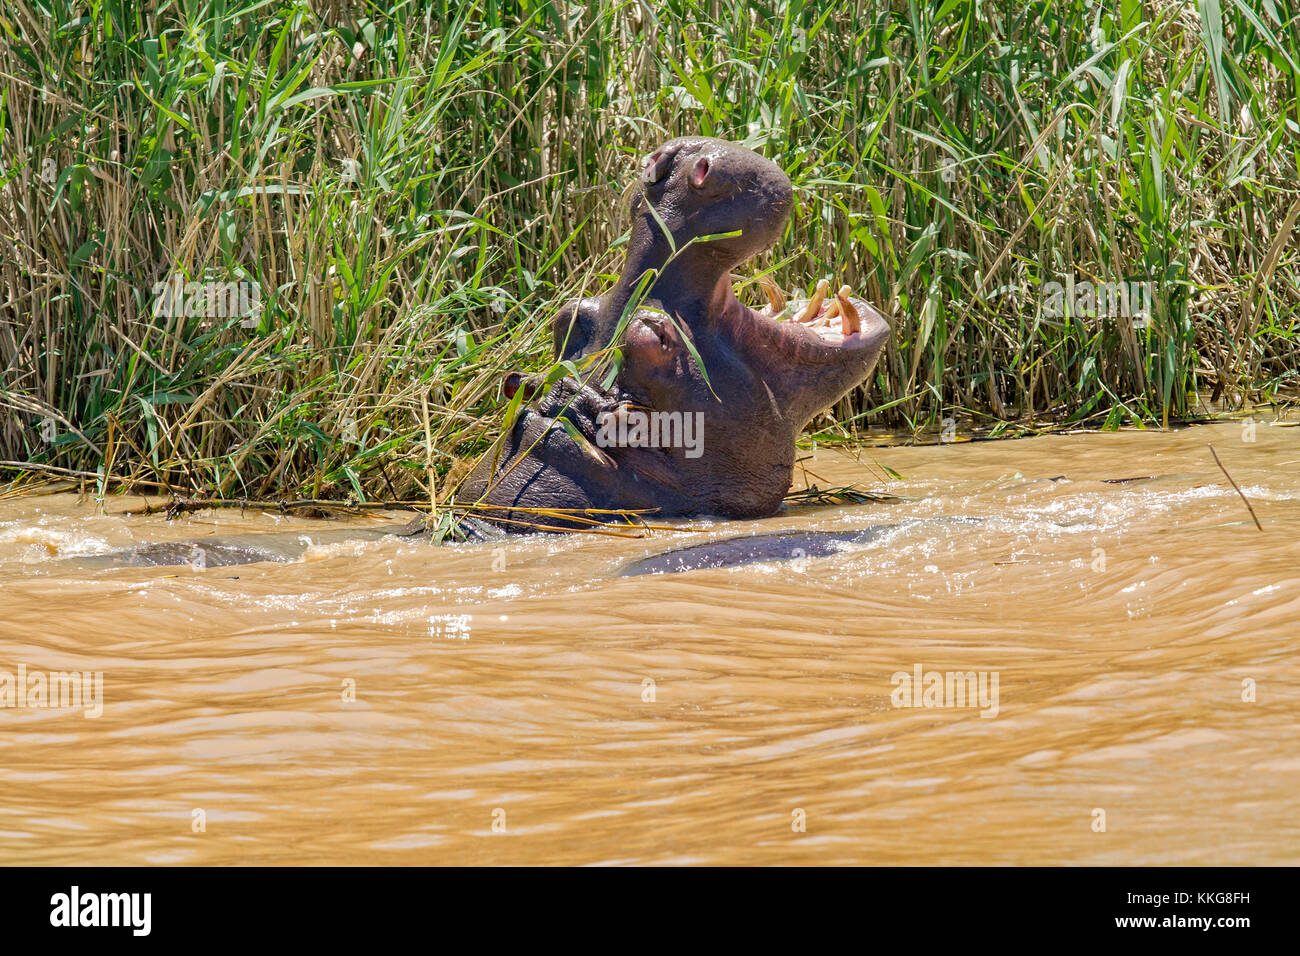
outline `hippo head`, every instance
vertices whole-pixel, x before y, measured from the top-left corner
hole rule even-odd
[[[694,246],[672,261],[669,270],[680,261],[687,277],[693,277],[710,267],[729,270],[771,247],[780,237],[792,207],[793,193],[789,179],[777,165],[753,152],[721,140],[697,137],[672,140],[643,159],[638,188],[633,194],[630,206],[634,224],[628,263],[651,269],[675,247]],[[699,292],[689,278],[672,282],[665,291]],[[674,242],[668,243],[665,230],[671,233]]]
[[[843,289],[829,297],[825,281],[811,299],[790,308],[770,281],[768,305],[758,311],[741,303],[733,293],[731,271],[773,245],[782,234],[792,206],[791,182],[777,165],[742,147],[712,138],[683,138],[670,141],[643,159],[630,207],[633,219],[627,259],[617,284],[604,296],[569,303],[555,317],[556,353],[591,371],[544,388],[541,382],[514,376],[507,383],[507,395],[524,386],[530,400],[498,447],[487,456],[456,496],[460,503],[478,502],[498,510],[485,516],[514,520],[511,509],[649,509],[660,515],[714,514],[729,517],[758,517],[775,513],[791,484],[796,438],[814,414],[834,403],[868,376],[889,334],[888,323],[872,306]]]

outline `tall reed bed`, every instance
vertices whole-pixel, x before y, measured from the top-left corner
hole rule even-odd
[[[826,276],[864,291],[896,318],[896,334],[873,379],[815,425],[825,438],[873,425],[919,429],[951,417],[999,430],[1051,422],[1156,423],[1195,414],[1204,397],[1233,404],[1295,395],[1300,364],[1296,222],[1300,209],[1300,17],[1282,0],[1007,0],[545,2],[541,0],[377,3],[165,0],[161,3],[6,0],[0,6],[0,459],[226,495],[425,496],[443,494],[492,435],[504,371],[547,366],[548,320],[556,306],[579,291],[601,291],[619,265],[623,196],[637,157],[673,135],[699,132],[744,142],[781,163],[797,186],[797,210],[783,243],[760,264],[790,291]],[[1147,314],[1108,314],[1075,290],[1136,281],[1150,299]]]

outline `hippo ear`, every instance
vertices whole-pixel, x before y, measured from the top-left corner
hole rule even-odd
[[[503,395],[508,400],[513,399],[520,388],[524,389],[523,401],[529,401],[535,396],[538,390],[538,383],[536,378],[516,371],[513,371],[507,374],[503,382]]]

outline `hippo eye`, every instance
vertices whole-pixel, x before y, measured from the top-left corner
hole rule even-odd
[[[642,319],[643,323],[655,333],[659,340],[661,351],[669,351],[673,346],[673,340],[665,323],[661,321],[652,319]]]
[[[696,188],[702,187],[710,171],[710,160],[706,157],[702,157],[695,162],[692,168],[689,179],[690,184]]]

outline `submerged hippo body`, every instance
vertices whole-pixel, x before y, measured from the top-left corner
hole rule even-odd
[[[619,572],[619,576],[637,576],[647,574],[667,574],[743,566],[756,563],[805,559],[830,556],[840,553],[846,545],[869,544],[898,526],[892,523],[860,529],[843,531],[781,531],[729,538],[668,550],[625,565]]]
[[[197,570],[270,562],[287,562],[301,558],[311,544],[324,545],[355,541],[376,540],[395,530],[391,528],[347,529],[314,531],[310,534],[302,532],[261,532],[177,541],[144,543],[123,550],[68,559],[74,565],[92,568],[189,566]]]
[[[556,354],[577,363],[583,379],[565,378],[545,391],[514,376],[505,384],[508,396],[522,386],[536,402],[527,407],[457,492],[457,503],[487,508],[478,514],[507,525],[565,524],[553,515],[541,519],[526,509],[648,510],[659,516],[715,515],[732,518],[764,517],[776,512],[791,484],[795,439],[815,413],[833,404],[869,375],[889,335],[889,323],[866,302],[842,293],[827,302],[819,294],[794,320],[782,321],[780,296],[760,312],[743,305],[732,292],[731,270],[774,245],[793,207],[791,182],[777,165],[746,149],[714,138],[676,138],[645,158],[631,208],[633,223],[626,262],[615,286],[604,296],[573,301],[558,311],[553,327]],[[622,359],[609,386],[600,362],[614,346]],[[649,290],[638,305],[637,287]]]
[[[92,566],[117,567],[148,567],[189,565],[196,568],[222,567],[289,560],[281,550],[218,542],[206,543],[189,541],[158,543],[144,545],[96,558],[82,559],[80,563]]]

